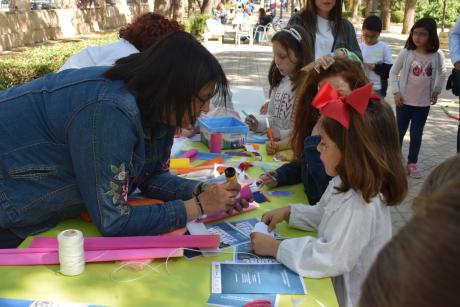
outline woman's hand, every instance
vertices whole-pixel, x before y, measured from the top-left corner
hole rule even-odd
[[[268,231],[270,231],[274,229],[278,223],[284,221],[288,222],[290,217],[290,213],[291,211],[290,206],[286,206],[286,207],[275,209],[264,214],[263,215],[261,221],[267,225],[268,225]]]
[[[325,70],[329,68],[334,62],[335,61],[332,55],[328,54],[324,56],[319,58],[314,62],[314,66],[312,67],[318,72],[316,73],[320,73],[320,68],[324,68],[322,69]]]
[[[280,242],[273,238],[264,234],[260,233],[252,233],[251,235],[252,243],[252,247],[255,254],[262,256],[269,256],[276,257],[279,246],[281,242]]]
[[[242,201],[241,203],[237,203],[236,198],[239,193],[241,188],[239,184],[237,183],[226,182],[226,183],[210,185],[206,187],[204,191],[198,196],[203,208],[205,214],[210,214],[223,211],[230,211],[234,209],[239,210],[243,208],[248,206],[248,201]]]
[[[267,154],[271,155],[275,154],[278,150],[279,146],[277,142],[273,142],[273,147],[272,144],[269,140],[268,142],[266,142],[265,146]]]
[[[366,68],[370,70],[374,70],[375,68],[375,64],[367,63],[363,63]]]
[[[245,122],[249,127],[250,130],[253,131],[257,131],[258,125],[258,120],[252,115],[248,115],[250,116],[246,117]]]
[[[431,101],[431,105],[435,105],[437,102],[438,97],[439,93],[437,92],[433,92],[432,94]]]
[[[267,187],[272,188],[276,187],[278,183],[276,179],[276,172],[272,171],[269,172],[270,176],[265,173],[261,174],[259,178],[261,179],[262,183],[266,185]]]
[[[400,93],[398,92],[394,94],[394,99],[396,106],[401,107],[403,106],[404,100]]]
[[[266,101],[261,107],[259,111],[261,115],[264,115],[268,113],[268,107],[269,101]]]

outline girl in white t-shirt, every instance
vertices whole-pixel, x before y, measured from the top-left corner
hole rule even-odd
[[[314,129],[318,130],[321,138],[318,148],[327,174],[333,177],[321,199],[315,206],[299,204],[276,209],[264,214],[261,218],[271,231],[277,224],[284,221],[295,227],[309,231],[314,230],[318,232],[318,238],[308,236],[278,241],[271,237],[258,233],[252,233],[252,243],[254,252],[259,255],[274,256],[279,261],[302,276],[312,278],[333,277],[333,283],[340,306],[356,306],[359,298],[361,285],[375,257],[381,248],[391,237],[391,218],[389,206],[397,205],[404,197],[407,191],[407,179],[404,173],[397,137],[397,129],[393,111],[389,105],[381,101],[372,91],[371,83],[357,89],[345,96],[339,93],[326,81],[321,87],[313,102],[313,106],[320,109],[322,116]]]
[[[301,68],[312,61],[311,47],[309,49],[308,39],[304,30],[299,26],[290,26],[276,33],[272,38],[273,58],[268,77],[270,85],[270,99],[266,107],[267,111],[269,124],[275,141],[266,143],[267,153],[273,154],[280,150],[290,148],[290,136],[291,130],[294,124],[295,92],[300,76]],[[266,121],[262,117],[257,118],[253,115],[249,115],[245,120],[251,131],[266,133],[267,129]]]

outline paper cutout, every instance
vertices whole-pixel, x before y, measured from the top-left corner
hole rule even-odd
[[[144,236],[122,237],[86,237],[84,240],[84,247],[85,251],[99,250],[122,249],[162,248],[194,247],[211,248],[216,248],[219,244],[219,237],[211,235],[199,235],[195,236],[191,235],[186,235],[184,236]],[[57,237],[34,237],[30,243],[30,247],[35,248],[58,248]]]
[[[99,250],[85,251],[85,262],[103,262],[119,260],[148,259],[154,258],[181,257],[184,251],[180,248],[146,248],[144,249],[125,249],[103,250]],[[10,249],[10,253],[0,253],[0,265],[5,266],[38,265],[55,264],[59,264],[59,255],[56,248],[52,251],[36,252],[41,249],[35,248],[29,248],[25,249],[17,249],[22,251],[14,254],[14,249]]]
[[[184,168],[189,168],[191,167],[189,158],[171,158],[170,161],[170,167],[171,169]]]

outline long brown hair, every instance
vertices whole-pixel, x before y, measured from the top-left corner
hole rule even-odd
[[[403,307],[460,306],[460,298],[458,291],[458,281],[460,277],[460,267],[458,263],[460,256],[460,245],[458,244],[460,236],[460,180],[457,179],[446,184],[428,198],[434,204],[425,215],[414,216],[393,238],[380,252],[368,273],[367,277],[362,286],[359,307],[381,307],[394,306]]]
[[[428,200],[430,195],[448,182],[452,180],[456,179],[460,180],[460,154],[458,154],[446,160],[435,168],[429,175],[424,182],[422,187],[419,193],[415,199],[413,203],[412,208],[414,214],[424,214],[428,208],[434,205]]]
[[[300,13],[302,24],[309,33],[317,33],[317,15],[318,9],[315,3],[315,0],[308,0],[305,10]],[[342,0],[336,0],[335,5],[330,12],[329,17],[330,22],[337,26],[338,32],[344,33],[342,17]]]
[[[365,114],[361,115],[350,108],[350,124],[348,130],[334,119],[323,117],[321,126],[324,131],[338,147],[342,155],[336,170],[341,179],[342,183],[336,190],[343,192],[353,189],[360,192],[367,203],[381,192],[387,205],[391,206],[396,205],[404,199],[408,188],[406,175],[403,167],[398,135],[398,131],[394,114],[390,106],[385,102],[370,100]]]
[[[319,111],[311,106],[311,104],[318,91],[318,87],[321,81],[332,76],[341,76],[349,85],[352,90],[365,85],[368,81],[360,65],[348,59],[337,58],[334,63],[326,70],[322,70],[319,74],[313,69],[307,72],[299,83],[297,93],[295,116],[295,121],[291,139],[294,155],[294,159],[300,159],[303,149],[305,138],[311,135],[314,126],[319,118]]]
[[[299,42],[293,35],[286,31],[281,30],[274,35],[271,41],[272,43],[276,41],[287,51],[292,50],[297,60],[297,68],[295,73],[291,80],[293,83],[293,91],[297,88],[299,80],[300,80],[301,68],[314,60],[312,52],[313,48],[308,35],[302,27],[294,25],[295,26],[289,26],[285,28],[286,30],[295,29],[300,34],[302,39]],[[284,76],[282,76],[273,59],[269,69],[268,79],[270,86],[270,96],[272,90],[280,83]]]

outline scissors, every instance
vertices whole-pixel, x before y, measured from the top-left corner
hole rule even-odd
[[[247,303],[242,307],[271,307],[271,301],[267,300],[256,300],[254,301],[252,301]]]

